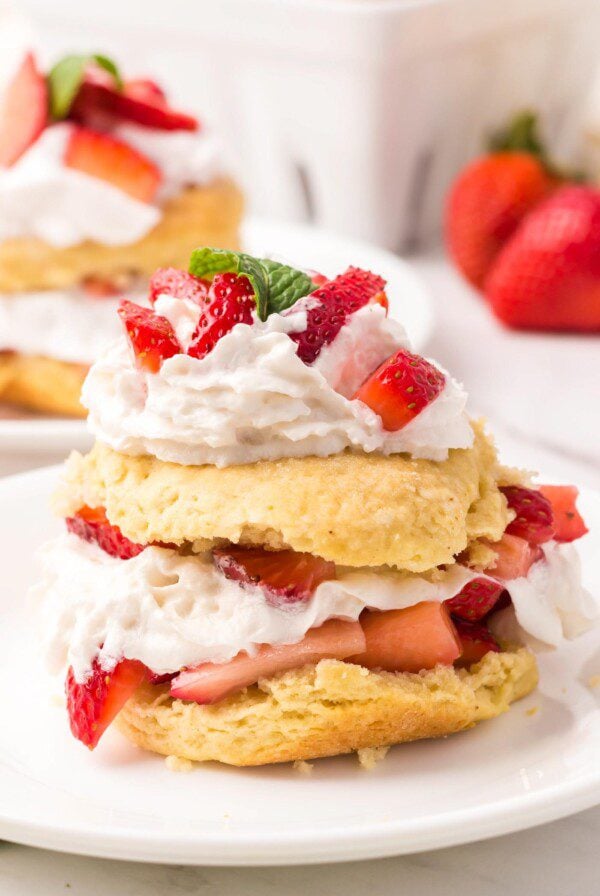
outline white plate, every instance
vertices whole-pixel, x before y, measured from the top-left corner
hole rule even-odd
[[[387,278],[391,314],[403,323],[416,350],[421,349],[429,336],[432,326],[432,312],[428,292],[420,277],[409,263],[386,251],[370,245],[306,226],[251,219],[242,227],[242,243],[250,253],[276,256],[303,267],[312,268],[328,275],[337,274],[350,264],[370,269]],[[92,444],[84,421],[45,417],[32,417],[25,419],[0,419],[0,453],[26,452],[32,459],[27,458],[20,468],[33,465],[35,456],[43,455],[46,463],[57,460],[71,449],[85,450]]]
[[[590,633],[564,650],[540,656],[541,688],[502,717],[450,738],[395,747],[373,772],[362,771],[354,756],[317,761],[311,776],[303,776],[289,765],[245,770],[207,763],[184,775],[168,771],[162,758],[140,752],[111,729],[93,754],[70,736],[64,707],[56,704],[39,656],[34,617],[24,595],[33,577],[31,557],[36,546],[60,527],[45,508],[57,475],[56,469],[46,469],[0,481],[0,503],[4,516],[2,582],[0,597],[0,837],[42,847],[113,858],[192,864],[283,864],[357,859],[412,852],[480,839],[521,829],[584,809],[600,801],[600,691],[585,686],[592,676],[600,674],[600,631]],[[582,496],[582,510],[593,533],[580,542],[587,586],[599,591],[600,495],[589,491]]]

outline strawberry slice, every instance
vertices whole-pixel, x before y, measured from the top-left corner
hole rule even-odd
[[[88,297],[93,298],[103,298],[114,297],[120,294],[122,290],[117,283],[109,278],[91,274],[85,277],[81,284],[81,288]]]
[[[489,651],[500,652],[500,646],[485,624],[459,619],[455,619],[455,625],[461,645],[461,652],[460,661],[461,665],[469,665],[480,661]]]
[[[549,500],[539,491],[519,486],[507,486],[500,489],[505,496],[509,507],[517,514],[516,518],[506,527],[507,534],[515,535],[525,539],[532,544],[540,544],[552,539],[554,531],[552,507]]]
[[[159,169],[145,156],[126,143],[111,136],[88,129],[78,127],[73,129],[66,147],[64,161],[67,166],[108,182],[140,201],[149,203],[153,200],[162,178]]]
[[[478,621],[485,617],[495,606],[505,590],[504,585],[489,578],[477,577],[468,582],[455,597],[443,602],[450,613],[468,621]]]
[[[445,384],[445,375],[425,359],[402,348],[388,359],[366,380],[353,397],[366,404],[381,417],[384,429],[394,431],[401,429],[413,419],[443,391]]]
[[[403,609],[382,612],[376,611],[364,611],[359,619],[366,638],[366,649],[353,655],[349,661],[373,669],[381,669],[392,672],[418,672],[423,669],[430,669],[439,663],[450,665],[460,656],[461,649],[452,620],[445,606],[439,602],[425,601]]]
[[[215,276],[208,291],[208,302],[204,307],[195,333],[188,348],[188,355],[198,358],[203,358],[212,351],[218,341],[238,323],[253,324],[252,313],[256,307],[254,292],[249,278],[232,273],[220,273]]]
[[[104,507],[91,508],[84,505],[75,515],[65,520],[67,529],[87,542],[94,543],[111,556],[126,560],[136,556],[143,551],[146,546],[133,542],[124,536],[118,527],[109,523]]]
[[[0,111],[0,167],[13,165],[30,145],[35,141],[46,125],[48,117],[48,93],[45,79],[37,68],[33,54],[29,51],[23,60],[16,73],[6,88]]]
[[[227,696],[255,683],[260,679],[265,678],[328,658],[341,660],[365,649],[365,637],[360,623],[338,620],[329,620],[320,627],[309,630],[302,640],[294,644],[276,646],[262,645],[254,657],[241,652],[229,662],[222,664],[206,663],[180,673],[172,682],[170,692],[173,697],[192,701],[202,704],[216,703]]]
[[[118,312],[124,324],[138,367],[142,368],[154,373],[158,371],[163,361],[181,352],[181,348],[171,325],[167,319],[156,314],[150,309],[144,308],[125,299],[120,305]]]
[[[313,363],[323,347],[331,343],[352,314],[367,304],[376,301],[380,304],[384,304],[381,297],[385,286],[385,280],[368,271],[350,267],[347,271],[334,279],[326,282],[312,293],[292,306],[291,312],[307,309],[307,325],[305,330],[290,334],[290,338],[298,344],[297,354],[307,364]]]
[[[515,535],[505,533],[500,541],[490,544],[491,548],[496,552],[497,558],[494,564],[488,571],[496,578],[507,580],[526,576],[532,564],[543,557],[543,552],[539,545],[531,544],[526,540]]]
[[[95,748],[104,732],[146,677],[146,667],[139,661],[124,659],[110,672],[103,670],[96,659],[88,678],[82,683],[76,682],[72,667],[68,670],[66,684],[67,705],[71,731],[76,738],[91,749]]]
[[[244,584],[258,586],[263,590],[269,603],[275,606],[309,600],[319,584],[326,580],[334,579],[336,575],[335,564],[308,553],[296,552],[292,550],[270,551],[260,548],[247,548],[232,546],[231,548],[213,550],[214,563],[226,577]]]
[[[103,83],[98,79],[86,75],[69,113],[70,117],[84,124],[94,126],[100,121],[105,123],[123,121],[130,121],[151,128],[162,130],[181,130],[196,131],[199,127],[198,120],[194,117],[172,109],[165,102],[164,95],[151,97],[149,89],[140,90],[139,82],[130,82],[122,92],[113,84]]]
[[[146,102],[152,103],[156,105],[166,105],[167,101],[166,95],[162,88],[152,79],[142,78],[126,80],[123,86],[123,92],[128,96]]]
[[[149,299],[153,306],[159,295],[165,294],[180,299],[187,299],[201,305],[207,302],[210,283],[185,271],[171,267],[167,268],[160,268],[155,271],[150,280]]]
[[[589,531],[583,519],[576,508],[576,501],[579,493],[577,487],[570,485],[561,486],[551,485],[541,485],[538,490],[550,503],[552,510],[555,530],[554,537],[558,542],[570,542],[583,536]]]

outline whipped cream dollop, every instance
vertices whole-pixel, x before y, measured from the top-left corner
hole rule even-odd
[[[88,425],[98,438],[120,452],[135,455],[150,454],[162,460],[185,464],[211,464],[223,466],[307,455],[328,456],[349,448],[387,454],[406,452],[414,456],[444,461],[450,448],[466,448],[473,443],[473,433],[465,413],[466,393],[448,374],[441,394],[404,428],[395,432],[384,431],[380,417],[362,402],[348,399],[362,381],[397,349],[408,345],[402,325],[386,317],[383,307],[373,303],[357,311],[313,365],[307,365],[296,355],[296,345],[288,334],[306,328],[306,312],[270,315],[265,323],[239,324],[217,342],[210,354],[200,360],[181,353],[166,360],[154,375],[136,367],[125,336],[109,348],[90,370],[81,398],[89,412]],[[199,310],[189,301],[160,296],[155,309],[170,320],[184,348],[190,340]]]
[[[139,201],[110,183],[66,166],[63,161],[65,150],[73,125],[65,122],[49,126],[11,168],[0,168],[0,240],[22,237],[36,237],[57,248],[64,248],[89,240],[112,246],[132,243],[144,237],[161,219],[160,206]],[[212,178],[216,170],[218,150],[214,140],[202,132],[160,132],[136,126],[122,125],[115,132],[157,164],[162,171],[163,181],[158,201],[171,195],[187,184],[201,184]]]
[[[405,608],[424,600],[443,601],[456,595],[466,583],[481,574],[457,564],[431,577],[372,569],[338,569],[338,578],[320,584],[309,601],[279,606],[267,601],[261,589],[227,579],[214,565],[210,555],[184,556],[168,548],[150,547],[127,562],[110,556],[94,544],[90,544],[67,532],[42,547],[43,575],[34,592],[39,601],[50,669],[57,673],[70,664],[78,680],[84,680],[97,655],[103,668],[110,669],[122,657],[141,660],[155,673],[164,674],[203,662],[225,663],[242,650],[252,654],[260,644],[285,644],[300,641],[307,631],[332,618],[356,620],[364,608],[389,610]],[[507,584],[515,602],[516,616],[523,630],[553,644],[558,634],[553,621],[558,612],[561,636],[573,637],[589,625],[595,607],[582,589],[574,551],[569,545],[552,545],[545,549],[546,560],[535,564],[527,577]]]

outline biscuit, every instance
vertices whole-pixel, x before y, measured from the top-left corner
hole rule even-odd
[[[129,272],[150,276],[157,267],[172,266],[187,269],[191,252],[197,245],[210,245],[235,249],[239,243],[238,230],[243,208],[242,194],[234,183],[227,179],[220,179],[207,186],[189,187],[165,203],[161,220],[147,235],[135,243],[117,246],[103,245],[89,241],[66,248],[55,248],[36,238],[16,238],[0,243],[0,292],[11,292],[60,289],[76,286],[87,276],[94,275],[108,278]]]
[[[490,653],[467,671],[444,666],[419,673],[377,673],[345,662],[327,660],[268,679],[210,707],[169,697],[168,687],[143,685],[116,718],[116,725],[129,740],[146,750],[196,761],[216,760],[236,767],[313,759],[426,738],[443,737],[505,712],[511,703],[530,693],[537,686],[538,676],[535,656],[523,647],[513,652]]]
[[[169,464],[148,456],[126,456],[98,442],[87,456],[73,455],[67,465],[66,480],[56,503],[57,510],[68,517],[83,505],[106,507],[108,517],[129,538],[138,543],[157,541],[179,544],[190,543],[199,551],[227,541],[310,552],[343,566],[389,566],[417,573],[453,561],[476,538],[500,539],[511,517],[495,481],[496,451],[480,424],[474,424],[475,440],[473,448],[452,450],[447,461],[436,462],[399,455],[388,456],[345,453],[328,457],[290,458],[222,468]]]
[[[39,356],[31,356],[7,353],[0,356],[0,401],[43,413],[64,415],[83,418],[87,413],[79,400],[82,385],[88,370],[87,366]]]

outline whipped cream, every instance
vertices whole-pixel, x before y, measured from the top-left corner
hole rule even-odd
[[[404,330],[396,321],[386,318],[384,309],[375,304],[361,309],[343,328],[318,362],[308,366],[296,355],[296,345],[287,335],[306,327],[306,312],[269,316],[266,322],[236,325],[203,360],[179,354],[164,361],[158,373],[152,375],[136,367],[124,336],[107,350],[90,370],[81,398],[89,412],[88,425],[98,438],[120,452],[134,455],[151,454],[162,460],[185,464],[211,464],[222,466],[288,457],[333,455],[348,448],[390,454],[403,452],[433,460],[445,460],[449,449],[470,447],[474,436],[465,413],[466,392],[447,375],[445,389],[412,421],[397,433],[384,430],[379,416],[363,403],[345,398],[379,363],[407,342]],[[185,348],[192,334],[196,311],[188,301],[160,296],[155,309],[169,319]]]
[[[0,351],[6,349],[29,355],[39,355],[64,361],[89,365],[100,355],[103,348],[122,332],[117,312],[119,298],[89,298],[79,290],[23,293],[16,295],[0,295]]]
[[[64,248],[89,240],[112,246],[132,243],[144,237],[160,220],[161,210],[156,205],[140,202],[110,183],[68,167],[63,162],[66,145],[73,125],[66,122],[47,127],[37,140],[12,167],[0,170],[0,240],[22,237],[36,237],[57,248]],[[202,184],[211,179],[216,171],[217,147],[212,138],[201,132],[160,132],[131,125],[123,125],[116,129],[116,134],[153,160],[162,170],[163,183],[157,199],[161,201],[187,184]]]
[[[72,534],[66,532],[42,548],[43,577],[35,589],[41,608],[49,664],[52,671],[59,673],[66,664],[72,665],[77,679],[83,681],[97,655],[103,668],[110,669],[122,657],[140,660],[156,673],[165,674],[203,662],[225,663],[242,650],[252,654],[261,643],[282,644],[298,642],[309,630],[332,618],[357,619],[365,607],[384,611],[404,608],[425,600],[443,601],[456,595],[466,583],[481,574],[457,564],[430,577],[382,570],[338,569],[338,578],[320,584],[309,601],[277,607],[267,601],[261,589],[231,581],[216,569],[209,554],[184,556],[171,549],[150,547],[128,561],[116,559]],[[574,637],[589,626],[599,610],[581,586],[577,556],[572,546],[551,544],[545,547],[545,560],[534,564],[528,576],[508,583],[521,632],[552,645],[565,638]]]

